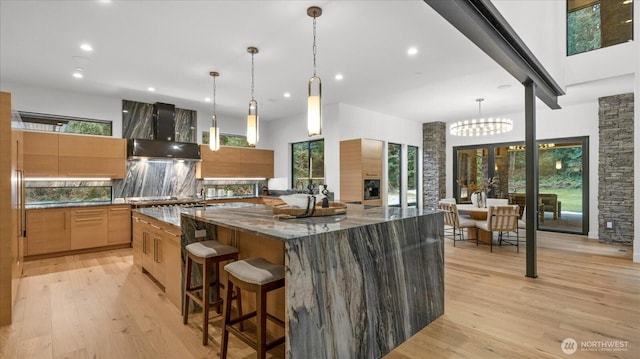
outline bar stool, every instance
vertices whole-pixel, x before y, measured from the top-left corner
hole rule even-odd
[[[227,355],[229,332],[233,334],[256,350],[258,359],[264,359],[267,351],[285,342],[285,336],[283,336],[269,343],[266,342],[266,322],[267,318],[284,328],[284,322],[268,313],[266,307],[267,293],[276,289],[284,287],[285,266],[274,264],[262,258],[249,258],[226,264],[223,269],[228,273],[227,290],[227,296],[224,302],[223,325],[221,348],[221,359],[226,359]],[[242,289],[256,293],[256,311],[243,315],[239,310],[239,316],[231,320],[231,302],[233,298],[229,295],[234,285]],[[256,342],[242,332],[242,326],[239,330],[232,326],[237,323],[241,323],[253,317],[257,317]],[[241,304],[238,300],[238,307],[240,310]]]
[[[203,344],[205,347],[208,343],[208,331],[209,311],[211,306],[217,306],[217,313],[220,313],[220,308],[223,302],[220,293],[220,288],[225,286],[220,281],[220,262],[233,260],[234,261],[238,259],[238,249],[232,246],[224,245],[217,241],[213,240],[191,243],[185,247],[187,256],[184,282],[183,321],[184,325],[188,323],[189,309],[189,300],[191,299],[203,309]],[[202,265],[202,285],[191,287],[191,280],[192,266],[194,262],[198,264]],[[215,286],[216,294],[217,292],[216,300],[211,303],[209,299],[211,286]],[[209,277],[212,269],[215,269],[213,281]],[[241,303],[239,290],[237,294],[238,303]],[[197,294],[201,290],[201,297]]]

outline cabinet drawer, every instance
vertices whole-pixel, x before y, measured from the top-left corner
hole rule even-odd
[[[92,207],[73,210],[71,212],[70,241],[72,250],[105,246],[108,244],[108,215],[105,207]]]

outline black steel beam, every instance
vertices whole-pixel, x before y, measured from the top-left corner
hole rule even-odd
[[[526,272],[526,276],[532,278],[537,278],[537,233],[539,213],[538,198],[538,150],[536,138],[535,87],[537,86],[531,81],[525,81],[524,85],[525,105],[525,142],[526,204]]]
[[[564,95],[564,92],[498,11],[489,0],[423,0],[431,7],[514,77],[521,83],[531,79],[535,84],[535,95],[552,109],[560,109],[557,100],[558,96]]]

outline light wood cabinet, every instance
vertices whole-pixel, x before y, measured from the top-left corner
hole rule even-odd
[[[31,209],[26,211],[26,235],[24,247],[24,256],[40,256],[38,257],[67,254],[71,251],[80,250],[84,251],[105,246],[123,246],[130,243],[131,233],[131,225],[130,208],[127,204],[120,206],[98,206],[59,208]]]
[[[24,131],[23,136],[24,146],[23,144],[24,156],[24,172],[26,177],[58,177],[58,142],[59,136],[57,133]]]
[[[381,198],[383,186],[383,142],[378,140],[364,139],[354,139],[340,142],[340,196],[342,201],[351,201],[369,205],[382,205],[382,200]],[[364,199],[364,184],[365,180],[380,180],[378,191],[379,199]]]
[[[274,152],[271,150],[267,150],[239,147],[222,147],[217,151],[212,151],[205,145],[201,145],[201,153],[202,161],[196,165],[196,178],[231,178],[235,177],[260,178],[272,178],[274,175]]]
[[[108,245],[122,244],[131,243],[131,209],[129,205],[123,205],[121,206],[110,206],[108,209]]]
[[[71,225],[70,228],[70,250],[107,246],[108,242],[108,218],[107,207],[89,207],[85,208],[81,207],[75,208],[70,210]]]
[[[126,174],[126,139],[101,136],[79,135],[42,132],[24,131],[25,175],[29,177],[93,177],[124,178]]]
[[[141,214],[135,213],[132,217],[133,247],[133,253],[134,265],[150,275],[162,286],[170,300],[179,307],[181,302],[181,232],[180,228]]]
[[[35,209],[26,211],[26,228],[25,255],[29,256],[43,254],[66,251],[70,249],[70,213],[69,209],[64,208],[62,209]]]
[[[59,134],[59,141],[58,157],[59,175],[63,177],[95,177],[124,178],[126,173],[126,140],[112,137],[79,135]]]

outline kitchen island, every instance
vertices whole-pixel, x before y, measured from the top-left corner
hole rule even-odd
[[[346,215],[292,219],[281,219],[274,217],[271,207],[255,204],[238,203],[206,207],[181,209],[182,246],[197,241],[216,238],[222,242],[238,246],[241,258],[260,255],[271,261],[284,263],[287,268],[283,301],[270,299],[269,308],[276,306],[276,317],[280,311],[286,324],[286,355],[290,358],[380,358],[444,313],[443,217],[441,213],[429,210],[378,207],[366,209],[359,205],[349,205]],[[208,236],[196,238],[196,231],[205,229]]]

